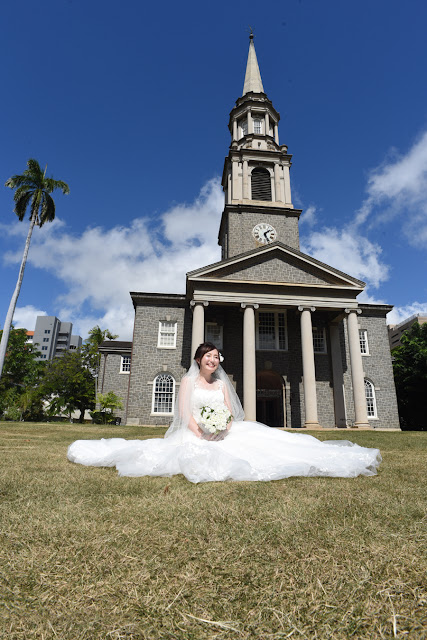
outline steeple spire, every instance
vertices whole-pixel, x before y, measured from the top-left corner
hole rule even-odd
[[[261,77],[256,55],[254,43],[253,41],[254,37],[252,30],[249,37],[250,41],[247,64],[245,78],[243,92],[242,96],[250,92],[259,93],[264,93]]]

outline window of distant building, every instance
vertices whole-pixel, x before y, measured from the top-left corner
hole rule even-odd
[[[362,355],[370,355],[369,352],[368,340],[367,331],[365,330],[359,330],[360,349]]]
[[[42,351],[47,351],[48,349],[48,347],[46,346],[42,346]]]
[[[131,356],[121,356],[120,374],[121,373],[130,373],[131,361]]]
[[[162,373],[156,377],[153,383],[152,414],[173,415],[175,392],[175,381],[172,375],[167,373]]]
[[[44,330],[45,335],[46,334],[50,334],[52,332],[49,330]]]
[[[257,314],[257,325],[256,329],[257,345],[257,350],[287,350],[287,335],[286,312],[260,311]]]
[[[161,321],[159,323],[158,338],[158,342],[157,347],[162,348],[168,349],[176,348],[177,326],[177,322]]]

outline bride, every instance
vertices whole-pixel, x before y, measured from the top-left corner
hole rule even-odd
[[[355,477],[361,475],[375,475],[381,460],[380,450],[364,448],[347,441],[338,440],[323,442],[309,435],[284,432],[256,422],[244,421],[243,409],[232,385],[220,364],[220,355],[215,345],[206,341],[197,348],[193,364],[181,382],[173,422],[163,438],[130,441],[120,438],[96,440],[78,440],[68,447],[68,459],[72,462],[90,466],[115,466],[121,476],[168,476],[182,474],[193,483],[230,480],[247,481],[274,480],[295,476]]]

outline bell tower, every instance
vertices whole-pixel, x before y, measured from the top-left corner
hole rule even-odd
[[[292,156],[288,154],[288,146],[279,144],[279,126],[280,116],[264,91],[253,40],[254,36],[251,32],[246,70],[242,96],[237,101],[230,114],[229,127],[231,142],[228,155],[225,160],[222,181],[225,198],[225,206],[221,222],[218,241],[222,248],[222,260],[274,241],[279,241],[299,250],[298,220],[302,210],[294,209],[291,198],[290,171]]]

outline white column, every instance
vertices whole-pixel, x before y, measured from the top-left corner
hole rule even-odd
[[[271,188],[271,194],[272,202],[274,202],[276,201],[275,196],[275,178],[274,171],[270,174]]]
[[[283,166],[284,179],[285,201],[286,204],[290,205],[292,204],[291,195],[290,177],[289,166]]]
[[[233,124],[233,134],[232,139],[233,141],[237,140],[238,135],[237,126],[237,121],[238,120],[234,119]]]
[[[248,161],[244,159],[243,164],[243,199],[247,199],[249,198],[248,191]]]
[[[269,135],[269,115],[267,111],[265,114],[265,135]]]
[[[232,159],[232,181],[231,200],[241,200],[242,198],[241,188],[241,184],[239,180],[239,164],[237,159]]]
[[[247,117],[248,119],[248,134],[253,134],[254,132],[253,121],[251,111],[248,111]]]
[[[281,198],[281,193],[280,186],[281,188],[280,177],[280,168],[277,162],[275,165],[274,163],[274,171],[275,193],[275,201],[279,203],[282,199]]]
[[[245,416],[245,420],[256,420],[256,362],[255,339],[255,312],[254,310],[258,308],[259,304],[254,304],[248,305],[241,302],[241,306],[244,310],[243,325],[243,401]]]
[[[370,428],[367,415],[366,402],[363,367],[360,346],[359,331],[357,315],[361,313],[361,309],[346,309],[349,347],[354,402],[355,414],[355,419],[354,426],[361,428]]]
[[[196,350],[200,344],[204,342],[204,307],[209,305],[209,303],[205,301],[204,302],[196,301],[191,301],[190,304],[193,309],[192,335],[191,356],[191,361],[193,360]]]
[[[346,416],[344,394],[343,372],[341,348],[339,333],[339,328],[337,324],[331,323],[329,328],[331,347],[331,360],[332,368],[333,390],[335,417],[335,426],[341,428],[346,427]]]
[[[311,312],[315,311],[315,307],[306,308],[299,305],[298,309],[301,313],[301,340],[303,373],[304,398],[305,406],[305,422],[304,427],[312,429],[321,428],[318,421],[315,370],[313,340],[312,329]]]
[[[274,128],[274,135],[276,144],[279,145],[279,138],[278,129],[278,125],[279,124],[275,123]]]

